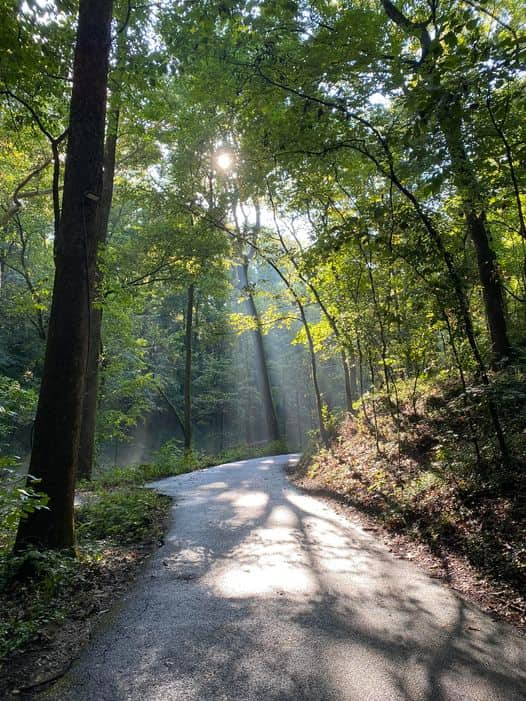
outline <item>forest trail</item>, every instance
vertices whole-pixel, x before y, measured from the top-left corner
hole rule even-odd
[[[396,559],[384,545],[315,498],[300,493],[288,483],[283,469],[296,456],[279,456],[233,463],[157,482],[154,488],[175,498],[174,518],[165,542],[139,580],[69,672],[54,688],[38,697],[63,701],[322,701],[333,699],[344,701],[512,701],[526,698],[526,642],[507,626],[494,621],[406,561]]]

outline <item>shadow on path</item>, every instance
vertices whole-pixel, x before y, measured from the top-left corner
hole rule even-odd
[[[507,626],[494,621],[407,562],[395,559],[383,546],[322,503],[291,488],[283,474],[288,455],[225,465],[156,483],[155,488],[175,498],[175,517],[166,541],[147,572],[68,676],[40,698],[67,700],[213,701],[225,700],[268,701],[382,700],[433,701],[521,701],[526,698],[526,643]]]

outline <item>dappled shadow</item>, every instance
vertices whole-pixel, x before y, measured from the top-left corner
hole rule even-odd
[[[408,563],[396,560],[382,545],[318,501],[297,492],[284,480],[280,465],[285,458],[232,464],[160,482],[156,487],[176,498],[175,524],[154,562],[110,627],[100,633],[92,647],[68,677],[46,697],[64,700],[72,699],[214,701],[222,698],[270,701],[379,700],[444,701],[458,699],[514,701],[526,697],[526,679],[522,667],[526,646],[508,627],[494,622],[441,585],[425,576]]]

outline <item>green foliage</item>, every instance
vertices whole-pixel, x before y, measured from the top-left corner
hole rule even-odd
[[[7,444],[8,440],[16,430],[26,426],[30,423],[33,417],[36,406],[36,394],[33,388],[23,385],[17,380],[0,375],[0,449]]]
[[[325,428],[330,438],[334,438],[336,436],[339,425],[344,415],[341,411],[331,412],[326,404],[324,404],[322,410],[323,420]]]
[[[163,445],[154,456],[154,461],[162,471],[164,469],[170,471],[174,469],[175,465],[180,462],[183,456],[183,451],[180,442],[174,439],[171,439],[163,444]]]
[[[149,490],[136,487],[91,493],[77,510],[76,518],[80,544],[75,558],[69,552],[28,550],[20,554],[12,554],[3,542],[0,552],[0,659],[22,647],[45,630],[48,625],[58,623],[73,612],[78,605],[75,596],[81,588],[89,585],[100,557],[100,549],[106,545],[139,546],[158,541],[162,534],[170,500]]]
[[[2,526],[0,533],[0,549],[11,546],[20,519],[26,518],[36,510],[47,508],[48,496],[38,491],[38,480],[31,476],[21,476],[19,472],[12,468],[17,466],[13,459],[0,458],[0,522]]]
[[[165,511],[166,499],[151,490],[136,488],[122,488],[112,491],[99,491],[88,497],[78,508],[76,515],[78,537],[80,542],[93,541],[108,541],[120,544],[138,543],[157,539],[161,536],[163,528],[162,518]]]
[[[76,513],[77,528],[80,543],[74,558],[71,552],[28,550],[19,554],[10,552],[11,542],[0,541],[0,659],[23,647],[37,636],[43,635],[50,624],[60,623],[66,616],[79,614],[77,596],[82,589],[93,585],[93,579],[98,572],[101,549],[108,546],[143,546],[159,540],[163,532],[166,514],[171,500],[152,491],[134,486],[109,491],[102,489],[88,494]]]
[[[283,454],[287,452],[287,447],[281,440],[256,446],[240,446],[228,448],[214,455],[210,455],[193,451],[185,453],[181,448],[179,441],[171,440],[166,442],[156,454],[153,462],[149,463],[119,467],[99,471],[95,476],[93,483],[84,483],[80,485],[82,490],[89,487],[93,484],[96,488],[105,488],[142,485],[146,482],[178,475],[224,463],[270,455]]]
[[[273,441],[262,445],[254,446],[240,446],[228,448],[213,456],[213,463],[208,464],[219,464],[229,462],[234,462],[240,460],[276,455],[285,454],[289,451],[288,446],[282,441]],[[210,457],[207,459],[210,461]]]

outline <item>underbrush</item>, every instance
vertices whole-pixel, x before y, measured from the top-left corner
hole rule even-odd
[[[342,421],[336,436],[327,449],[316,448],[302,460],[299,473],[358,508],[378,519],[391,530],[403,532],[427,544],[438,554],[445,549],[463,556],[485,577],[508,584],[525,593],[526,569],[526,473],[524,461],[526,450],[526,394],[523,377],[512,370],[496,379],[489,396],[485,387],[471,386],[465,391],[451,381],[429,384],[416,400],[413,393],[400,382],[397,389],[398,404],[385,395],[367,396],[356,417],[348,417]],[[510,455],[503,458],[495,432],[495,426],[488,409],[488,399],[494,401]]]
[[[205,454],[199,451],[184,452],[177,441],[168,441],[154,456],[153,462],[149,463],[104,469],[97,471],[92,482],[84,482],[79,485],[81,490],[92,489],[94,485],[109,487],[128,485],[137,485],[163,478],[183,474],[223,463],[275,454],[287,453],[287,447],[282,441],[276,441],[257,446],[239,446],[226,449],[214,455]]]
[[[0,551],[10,549],[13,545],[19,520],[25,518],[38,509],[47,508],[48,499],[46,495],[38,491],[39,481],[30,475],[22,475],[19,470],[17,460],[13,458],[4,458],[0,456]]]
[[[76,512],[78,542],[76,558],[69,552],[28,550],[19,554],[11,552],[8,547],[0,550],[0,660],[31,642],[38,644],[48,635],[50,627],[54,628],[69,616],[82,617],[91,595],[97,584],[108,580],[109,572],[128,561],[142,557],[151,545],[159,540],[162,535],[170,499],[147,489],[134,487],[93,494],[82,503]]]
[[[71,594],[77,589],[80,581],[85,579],[87,573],[96,563],[96,556],[83,554],[77,559],[59,551],[51,551],[44,553],[30,550],[18,555],[4,553],[0,558],[0,660],[42,635],[50,624],[60,623],[70,611]]]
[[[134,487],[107,492],[101,491],[83,503],[79,508],[76,515],[77,525],[77,534],[79,543],[98,541],[110,541],[117,544],[141,543],[158,540],[162,536],[163,528],[163,522],[170,499],[151,490]]]

